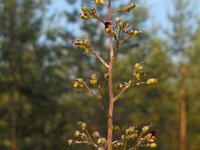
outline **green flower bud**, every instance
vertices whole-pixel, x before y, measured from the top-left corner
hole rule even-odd
[[[89,40],[88,39],[84,39],[83,42],[83,44],[87,46],[88,44],[89,46]]]
[[[79,137],[81,134],[81,132],[79,131],[75,131],[74,134],[75,137]]]
[[[141,79],[141,74],[139,73],[138,72],[135,76],[136,79],[139,80]]]
[[[149,131],[150,127],[151,126],[144,126],[142,129],[142,134],[143,134]]]
[[[124,21],[121,21],[119,24],[119,25],[122,29],[124,26]]]
[[[146,83],[149,85],[156,85],[158,83],[158,79],[152,78],[150,79],[148,79]]]
[[[106,143],[106,139],[104,138],[99,138],[97,141],[98,144],[101,145],[105,145]]]
[[[80,138],[82,139],[86,139],[87,137],[88,136],[84,133],[81,133]]]
[[[152,143],[148,146],[151,148],[156,148],[157,146],[157,144],[156,143]]]
[[[98,81],[97,76],[96,74],[91,74],[90,79],[90,84],[95,85],[96,85]]]
[[[82,19],[89,19],[89,17],[87,13],[82,13],[81,16]]]
[[[83,84],[85,82],[84,79],[80,78],[77,78],[76,81],[77,81],[81,84]]]
[[[121,17],[118,17],[114,20],[118,23],[119,23],[121,19],[119,18]]]
[[[129,127],[129,128],[125,130],[126,135],[128,135],[133,134],[136,130],[136,128],[134,127]]]
[[[92,133],[92,137],[95,138],[95,139],[100,137],[100,136],[99,132],[96,131]]]
[[[71,139],[69,140],[68,141],[68,145],[70,145],[70,146],[76,143],[75,142],[75,141]]]
[[[90,11],[91,15],[95,15],[96,13],[96,9],[95,8],[91,8]]]
[[[135,3],[131,3],[130,6],[131,8],[135,8],[136,7]]]
[[[142,33],[142,31],[134,30],[130,30],[129,35],[134,36],[136,36],[140,33]]]
[[[140,72],[144,71],[144,67],[145,66],[141,65],[141,63],[136,63],[134,66],[135,71]]]
[[[80,122],[79,120],[78,124],[82,130],[86,130],[87,126],[87,124],[83,122]]]
[[[95,0],[96,5],[97,4],[104,5],[105,3],[105,1],[103,0]]]
[[[111,33],[111,29],[110,28],[106,28],[105,30],[107,33]]]
[[[84,6],[81,8],[83,12],[86,12],[88,10],[86,6]]]
[[[79,89],[79,82],[76,80],[75,79],[72,83],[72,87],[77,89],[78,87]]]

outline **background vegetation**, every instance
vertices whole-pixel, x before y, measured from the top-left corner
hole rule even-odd
[[[67,140],[72,136],[75,126],[79,120],[83,120],[87,122],[93,130],[97,129],[106,135],[107,123],[103,111],[99,109],[95,101],[92,97],[83,95],[79,92],[72,90],[70,81],[79,76],[87,78],[92,70],[103,78],[103,68],[99,62],[92,58],[87,56],[82,57],[82,53],[75,47],[71,43],[72,39],[80,37],[88,37],[91,41],[97,51],[101,51],[106,59],[108,46],[105,37],[104,27],[95,22],[82,22],[80,19],[80,6],[85,5],[89,7],[93,7],[89,0],[82,1],[78,0],[66,0],[68,7],[61,13],[53,12],[49,13],[50,6],[56,3],[55,1],[41,0],[1,0],[0,3],[0,150],[58,150],[71,149],[67,144]],[[200,58],[200,32],[199,19],[195,12],[198,12],[195,1],[183,0],[171,0],[173,9],[166,12],[168,15],[167,28],[154,24],[149,12],[151,5],[146,4],[145,0],[141,1],[134,2],[140,6],[127,16],[136,29],[141,29],[144,33],[137,38],[126,43],[124,48],[120,50],[120,54],[115,62],[114,77],[116,81],[126,81],[132,69],[131,63],[144,62],[146,65],[148,74],[159,77],[159,84],[155,87],[142,88],[129,90],[123,100],[117,103],[115,111],[115,124],[124,127],[132,124],[140,126],[153,123],[158,133],[157,140],[158,150],[199,150],[200,136],[200,128],[199,124],[200,120]],[[127,0],[125,1],[116,1],[115,6],[125,5],[131,1]],[[72,149],[79,149],[83,150],[83,148],[72,147]],[[101,11],[101,7],[97,8]],[[102,14],[106,13],[102,10]]]

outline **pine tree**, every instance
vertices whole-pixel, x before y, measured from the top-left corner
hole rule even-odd
[[[177,86],[179,90],[179,99],[180,104],[179,105],[180,125],[180,144],[179,146],[180,150],[185,150],[187,149],[186,145],[187,129],[187,105],[188,99],[187,101],[186,83],[185,83],[187,76],[187,66],[186,68],[187,61],[187,57],[186,52],[189,46],[190,40],[191,42],[192,32],[193,26],[191,25],[193,14],[193,9],[190,2],[185,0],[175,0],[174,2],[173,0],[174,14],[169,14],[169,19],[171,23],[172,27],[172,31],[167,33],[169,33],[170,45],[171,50],[172,48],[171,54],[175,61],[174,62],[178,64],[174,66],[178,69],[176,71],[178,75],[178,81]]]

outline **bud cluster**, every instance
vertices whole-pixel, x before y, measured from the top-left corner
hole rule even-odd
[[[91,146],[96,149],[100,150],[101,148],[101,150],[105,150],[106,144],[107,144],[107,140],[105,138],[101,137],[98,131],[93,132],[90,136],[90,134],[88,130],[88,125],[84,122],[79,121],[78,124],[78,125],[81,130],[82,131],[76,130],[74,133],[74,137],[77,139],[72,139],[68,140],[68,145],[82,144],[86,144]]]
[[[95,3],[101,5],[105,5],[105,1],[103,0],[95,0]]]
[[[132,3],[128,5],[118,9],[114,12],[116,12],[120,11],[129,12],[136,7],[135,3],[132,2]]]
[[[72,40],[72,43],[77,46],[78,46],[85,51],[83,52],[87,54],[95,55],[95,54],[88,39],[83,39],[79,40],[75,39],[76,40]]]
[[[87,92],[88,90],[87,86],[84,80],[85,79],[79,78],[78,78],[72,81],[72,87],[76,89],[81,89],[79,90],[83,91]]]
[[[141,63],[136,63],[133,68],[133,78],[138,81],[140,81],[142,78],[143,77],[145,76],[144,69],[145,71],[145,68],[143,64]]]
[[[82,9],[83,13],[81,14],[81,18],[84,19],[98,18],[97,17],[96,9],[95,8],[91,8],[89,9],[85,6],[83,6]]]
[[[140,132],[139,134],[139,131],[136,126],[130,126],[132,127],[128,127],[124,132],[122,132],[121,138],[117,140],[112,143],[113,147],[113,148],[122,149],[136,149],[141,147],[145,148],[147,147],[152,148],[156,148],[156,146],[155,141],[157,132],[155,131],[150,131],[150,126],[144,126]]]

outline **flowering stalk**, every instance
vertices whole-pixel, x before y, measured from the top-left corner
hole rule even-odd
[[[95,73],[91,73],[90,80],[90,85],[87,84],[84,79],[80,78],[75,79],[72,83],[73,88],[78,89],[85,93],[87,93],[94,96],[102,109],[106,112],[108,125],[107,130],[107,138],[101,137],[98,131],[94,131],[91,135],[85,122],[79,122],[79,126],[81,129],[81,131],[75,131],[75,136],[76,140],[68,140],[68,145],[81,144],[86,144],[93,149],[102,150],[111,150],[116,149],[127,150],[135,150],[148,147],[152,148],[156,148],[155,139],[156,131],[149,131],[150,126],[143,127],[139,135],[139,131],[136,126],[132,126],[126,129],[118,139],[113,139],[113,132],[117,129],[119,134],[121,134],[120,128],[116,128],[113,124],[113,115],[114,103],[122,97],[123,95],[129,88],[144,85],[154,85],[158,83],[158,79],[151,78],[146,81],[142,78],[145,76],[144,70],[146,69],[142,63],[136,63],[133,67],[132,78],[128,82],[120,83],[115,88],[122,90],[114,97],[113,88],[113,65],[114,59],[119,49],[120,44],[129,39],[136,36],[141,33],[141,31],[132,29],[129,24],[124,21],[121,21],[120,17],[116,17],[115,22],[112,18],[113,14],[121,11],[126,13],[130,11],[136,7],[134,3],[123,7],[113,11],[111,8],[111,1],[113,0],[108,0],[108,4],[103,0],[95,0],[95,3],[104,7],[107,7],[108,13],[107,20],[105,21],[97,15],[96,9],[92,8],[82,7],[83,12],[81,16],[82,19],[95,19],[99,21],[104,24],[105,28],[105,32],[107,32],[109,36],[109,64],[103,58],[98,55],[91,45],[88,39],[74,40],[72,41],[74,45],[78,46],[83,50],[85,54],[93,55],[107,68],[107,72],[104,77],[105,79],[103,83],[99,83],[98,77]],[[109,106],[107,106],[104,100],[105,85],[108,84],[109,100]],[[92,86],[92,88],[89,87]]]
[[[113,41],[113,37],[111,33],[110,34],[109,41],[110,47],[109,45],[110,56],[110,60],[108,72],[109,78],[108,87],[109,85],[109,101],[110,99],[109,106],[109,110],[108,125],[108,129],[107,140],[108,150],[112,150],[112,143],[113,131],[112,133],[113,125],[113,108],[114,102],[113,85],[113,62],[114,56]],[[112,15],[111,4],[111,0],[109,0],[108,9],[108,22],[109,22],[113,21],[111,19]]]

